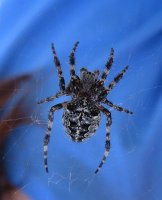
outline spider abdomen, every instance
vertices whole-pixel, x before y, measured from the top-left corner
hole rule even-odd
[[[62,119],[63,120],[63,124],[67,133],[73,141],[77,142],[81,142],[88,138],[94,134],[99,125],[100,119],[100,112],[91,104],[87,103],[85,99],[80,101],[69,103],[64,111]]]

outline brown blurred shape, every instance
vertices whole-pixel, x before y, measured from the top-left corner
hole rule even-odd
[[[6,136],[10,133],[9,132],[18,126],[23,124],[30,123],[31,119],[27,116],[30,116],[32,107],[31,109],[30,105],[27,109],[27,104],[25,109],[24,105],[24,101],[26,98],[26,93],[21,91],[21,96],[16,103],[8,112],[3,114],[3,116],[1,116],[0,127],[0,147],[1,155],[3,155],[3,148]],[[0,83],[0,110],[4,111],[4,107],[6,104],[8,102],[19,93],[19,92],[25,83],[30,83],[32,76],[28,74],[26,75],[18,76],[18,77],[7,80],[1,80]],[[6,178],[4,172],[3,165],[3,161],[1,157],[0,174],[0,200],[29,200],[29,198],[25,195],[17,188],[13,186],[12,185]]]

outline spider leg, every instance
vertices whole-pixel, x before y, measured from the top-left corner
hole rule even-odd
[[[50,136],[53,123],[54,115],[54,113],[55,111],[60,109],[64,107],[67,103],[68,102],[63,102],[65,103],[60,103],[53,106],[52,106],[48,115],[48,125],[46,133],[44,139],[44,166],[47,173],[48,171],[48,167],[47,158],[48,148],[48,144],[50,140]]]
[[[114,87],[122,78],[124,74],[125,74],[128,69],[128,66],[126,66],[114,79],[109,85],[106,89],[107,89],[108,92],[110,92]]]
[[[121,112],[124,112],[129,114],[133,114],[134,113],[130,111],[119,106],[113,104],[113,103],[106,99],[104,102],[104,103],[113,108]]]
[[[79,43],[78,41],[75,43],[70,55],[70,74],[71,76],[75,76],[75,68],[74,70],[75,64],[75,52],[77,47]]]
[[[122,78],[124,74],[125,74],[128,69],[128,66],[126,66],[114,79],[109,85],[109,86],[104,89],[98,97],[98,101],[101,101],[102,98],[103,100],[114,87]]]
[[[54,45],[52,42],[51,46],[54,59],[54,63],[55,63],[59,78],[59,82],[60,90],[63,91],[65,90],[65,81],[63,75],[63,73],[61,67],[60,62],[56,54],[55,47],[54,49]]]
[[[41,104],[45,102],[49,102],[61,96],[66,95],[68,95],[64,93],[59,91],[58,93],[57,93],[53,96],[48,97],[37,102],[37,104]]]
[[[107,157],[109,153],[110,147],[110,128],[112,123],[112,119],[111,114],[107,109],[102,106],[98,106],[100,105],[96,106],[98,107],[100,111],[101,111],[105,114],[107,118],[106,129],[106,135],[105,150],[104,155],[101,162],[100,163],[98,167],[95,172],[97,175],[98,171],[99,171],[106,160]]]
[[[105,79],[106,79],[109,72],[113,63],[114,51],[114,50],[115,49],[111,48],[109,59],[106,64],[104,71],[102,74],[100,81],[102,84],[104,83]]]

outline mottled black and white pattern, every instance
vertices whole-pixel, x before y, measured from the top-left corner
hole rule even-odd
[[[62,121],[63,119],[63,124],[65,128],[67,133],[74,142],[81,142],[88,138],[94,134],[99,125],[100,119],[100,112],[93,104],[93,102],[89,101],[89,100],[85,98],[76,101],[72,101],[72,102],[67,104],[66,108],[64,111]]]
[[[71,52],[70,57],[70,80],[66,87],[59,59],[58,59],[53,43],[52,45],[52,49],[54,60],[58,74],[59,80],[60,91],[53,96],[48,97],[39,101],[38,104],[51,101],[64,95],[72,97],[71,101],[67,101],[62,103],[57,104],[51,107],[48,117],[48,125],[44,140],[44,165],[47,172],[48,172],[47,155],[48,149],[48,145],[50,138],[54,116],[55,111],[64,108],[62,119],[63,124],[68,135],[74,142],[82,142],[92,136],[96,131],[99,125],[101,112],[106,116],[107,120],[106,127],[106,131],[105,150],[104,155],[98,167],[95,172],[96,173],[100,170],[108,155],[110,148],[110,129],[112,122],[111,112],[100,104],[104,104],[109,106],[121,112],[132,114],[130,111],[119,106],[115,105],[107,99],[107,96],[114,87],[122,78],[128,68],[128,65],[121,71],[107,87],[104,86],[104,83],[110,70],[113,63],[114,51],[113,47],[111,49],[110,56],[106,64],[100,79],[99,76],[99,70],[95,70],[94,72],[90,72],[85,68],[80,68],[80,76],[76,75],[75,70],[75,52],[79,42],[76,42]]]

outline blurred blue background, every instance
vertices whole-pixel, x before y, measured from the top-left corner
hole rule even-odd
[[[37,200],[70,200],[74,199],[83,200],[91,199],[96,200],[117,200],[121,199],[128,200],[162,200],[162,186],[162,135],[161,131],[162,127],[162,102],[161,98],[162,80],[161,54],[162,50],[162,2],[157,0],[126,1],[114,0],[90,1],[69,1],[61,0],[31,1],[19,0],[5,1],[1,0],[0,5],[0,36],[1,40],[0,51],[0,78],[5,79],[28,73],[34,77],[32,82],[18,91],[18,96],[13,97],[12,101],[6,105],[3,111],[7,113],[14,104],[28,89],[32,89],[23,101],[24,105],[29,105],[33,111],[29,117],[32,122],[26,125],[20,126],[10,131],[3,156],[6,168],[6,173],[10,181],[16,185],[32,199]],[[62,102],[70,98],[65,97],[46,104],[36,105],[37,101],[53,94],[59,90],[57,73],[53,61],[50,45],[53,41],[62,66],[66,82],[69,80],[69,56],[72,46],[76,41],[80,41],[76,54],[76,70],[78,74],[81,67],[85,66],[91,71],[96,69],[103,70],[112,46],[115,51],[115,60],[107,81],[106,86],[128,63],[129,69],[125,76],[109,95],[109,100],[134,112],[132,116],[112,110],[113,123],[111,129],[111,150],[108,158],[98,175],[93,175],[104,153],[106,120],[104,114],[95,136],[83,143],[73,143],[66,135],[61,121],[62,111],[56,113],[48,152],[49,174],[45,173],[43,162],[43,139],[47,124],[47,117],[50,107],[58,102]]]

